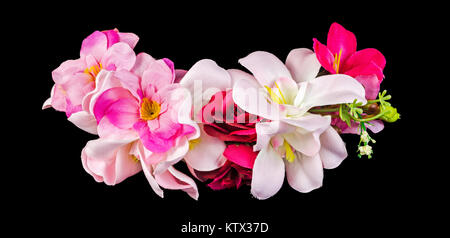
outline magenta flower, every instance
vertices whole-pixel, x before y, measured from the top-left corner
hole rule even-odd
[[[383,72],[386,62],[385,57],[377,50],[370,47],[356,52],[357,44],[355,35],[337,23],[333,23],[328,33],[327,45],[322,44],[315,38],[313,39],[314,43],[313,48],[320,63],[330,74],[345,74],[353,77],[365,87],[367,99],[375,99],[379,91],[380,84],[384,77]]]
[[[142,62],[147,65],[146,69],[140,72],[136,69],[134,73],[126,71],[118,71],[115,76],[119,79],[123,87],[113,87],[103,92],[96,101],[93,110],[94,115],[98,123],[99,136],[104,137],[116,133],[117,129],[128,131],[133,131],[138,134],[144,146],[151,152],[160,153],[166,152],[177,144],[179,138],[192,133],[197,129],[189,125],[178,122],[178,111],[184,106],[184,102],[191,97],[186,95],[187,91],[177,84],[173,84],[175,77],[175,71],[173,66],[173,62],[167,59],[159,60],[154,60],[149,57],[140,57],[143,58],[149,58]]]
[[[211,180],[208,186],[214,190],[221,190],[234,187],[238,189],[243,185],[250,185],[252,177],[252,169],[254,165],[255,160],[259,152],[254,152],[251,145],[243,144],[238,145],[232,144],[227,146],[222,155],[227,159],[223,166],[216,170],[206,172],[194,170],[191,167],[190,169],[194,176],[198,178],[203,181],[207,180]]]

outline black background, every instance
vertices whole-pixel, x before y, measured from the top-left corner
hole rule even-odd
[[[134,5],[130,8],[85,5],[84,9],[65,6],[59,9],[49,8],[45,10],[30,9],[20,17],[26,24],[21,25],[20,32],[8,35],[20,44],[20,60],[14,66],[27,65],[17,71],[25,80],[16,84],[24,95],[19,97],[26,103],[26,111],[21,106],[17,123],[20,129],[19,136],[12,139],[14,155],[3,159],[18,160],[9,171],[15,174],[7,179],[13,203],[5,204],[14,210],[7,219],[17,226],[16,232],[28,231],[47,234],[129,234],[142,231],[146,237],[158,232],[181,235],[181,225],[189,223],[224,226],[225,222],[267,222],[270,227],[269,232],[261,235],[271,237],[283,233],[300,236],[310,233],[321,235],[325,233],[351,235],[385,234],[413,232],[425,229],[424,221],[428,219],[429,201],[424,201],[431,189],[424,180],[426,168],[415,169],[417,159],[425,156],[415,136],[420,129],[413,126],[421,102],[412,100],[420,89],[419,76],[415,74],[417,58],[416,48],[428,47],[429,42],[418,31],[426,10],[404,6],[400,8],[367,6],[356,9],[331,7],[325,12],[325,4],[318,3],[314,6],[275,5],[255,5],[251,7],[220,5],[181,6],[171,3],[165,6]],[[260,201],[252,197],[248,188],[214,192],[198,181],[200,196],[197,202],[183,192],[166,190],[164,199],[159,198],[151,189],[142,173],[134,176],[115,186],[95,182],[82,168],[80,154],[87,141],[97,137],[80,130],[66,120],[65,114],[51,109],[40,111],[42,104],[49,96],[52,85],[51,72],[65,60],[78,58],[81,41],[93,31],[116,28],[124,32],[135,32],[140,38],[135,52],[146,52],[156,58],[168,58],[175,62],[176,68],[188,69],[197,61],[204,58],[214,59],[221,67],[242,69],[237,60],[256,50],[270,51],[284,61],[290,50],[296,48],[312,48],[313,36],[325,43],[329,26],[336,21],[357,35],[358,49],[376,48],[386,56],[387,63],[384,73],[386,77],[381,86],[394,96],[391,101],[401,114],[401,120],[393,124],[387,124],[383,131],[373,136],[376,140],[374,157],[370,159],[356,157],[357,136],[345,135],[349,157],[335,170],[326,170],[323,187],[306,194],[298,193],[287,184],[272,198]]]

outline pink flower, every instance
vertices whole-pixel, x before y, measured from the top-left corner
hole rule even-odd
[[[65,112],[70,121],[82,129],[95,134],[96,132],[95,122],[92,116],[87,113],[89,104],[90,94],[100,82],[104,80],[106,75],[99,77],[102,70],[114,71],[117,70],[130,70],[135,63],[136,57],[133,49],[139,39],[134,33],[121,33],[116,29],[101,32],[96,31],[83,40],[80,52],[80,58],[75,60],[68,60],[64,62],[56,69],[51,73],[55,84],[51,92],[51,97],[44,103],[43,108],[53,107],[55,110]]]
[[[138,137],[120,140],[105,138],[100,138],[96,140],[89,141],[83,150],[81,156],[84,169],[98,182],[103,182],[108,185],[115,185],[123,181],[127,178],[136,174],[143,170],[148,181],[154,192],[163,198],[163,190],[160,188],[183,190],[194,199],[198,199],[198,190],[193,179],[182,173],[171,166],[161,173],[154,173],[155,165],[149,165],[145,163],[145,157],[147,157],[149,152],[144,148]]]
[[[232,144],[227,146],[223,154],[223,156],[227,159],[224,165],[220,168],[216,170],[212,171],[206,172],[191,170],[196,177],[202,180],[213,180],[207,185],[214,190],[220,190],[234,187],[238,189],[243,185],[250,185],[252,176],[252,170],[255,160],[257,156],[258,152],[254,152],[252,146],[244,144],[236,145],[238,144]]]
[[[156,153],[161,153],[166,152],[174,146],[178,138],[193,133],[196,129],[189,125],[178,122],[178,112],[184,105],[185,100],[191,97],[186,97],[187,91],[177,84],[173,84],[175,77],[175,73],[172,62],[169,59],[157,60],[148,59],[147,68],[142,71],[135,69],[134,73],[126,71],[118,71],[115,76],[119,79],[123,87],[114,87],[106,90],[97,98],[93,110],[96,119],[99,124],[99,130],[102,130],[103,137],[115,134],[116,129],[111,129],[110,125],[120,130],[131,131],[135,131],[139,136],[144,146],[150,151]]]
[[[323,45],[315,38],[313,39],[314,43],[313,48],[320,63],[326,70],[332,74],[346,74],[353,77],[365,87],[367,99],[375,99],[379,91],[380,85],[383,79],[383,72],[386,62],[385,58],[378,50],[371,48],[356,51],[357,44],[355,35],[337,23],[333,23],[328,33],[327,45]]]

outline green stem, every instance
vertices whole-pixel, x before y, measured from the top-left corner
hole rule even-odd
[[[374,120],[379,118],[384,115],[387,111],[386,111],[384,112],[383,112],[375,116],[369,118],[363,119],[356,118],[351,115],[350,115],[353,120],[360,122],[366,122]]]
[[[324,108],[312,109],[308,111],[314,113],[329,112],[335,112],[339,111],[339,107],[335,108]]]

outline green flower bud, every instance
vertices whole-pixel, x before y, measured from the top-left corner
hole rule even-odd
[[[391,123],[396,121],[400,118],[400,114],[397,111],[397,109],[389,105],[382,105],[381,108],[381,112],[384,113],[382,117],[381,115],[381,119],[384,121],[389,122]]]

